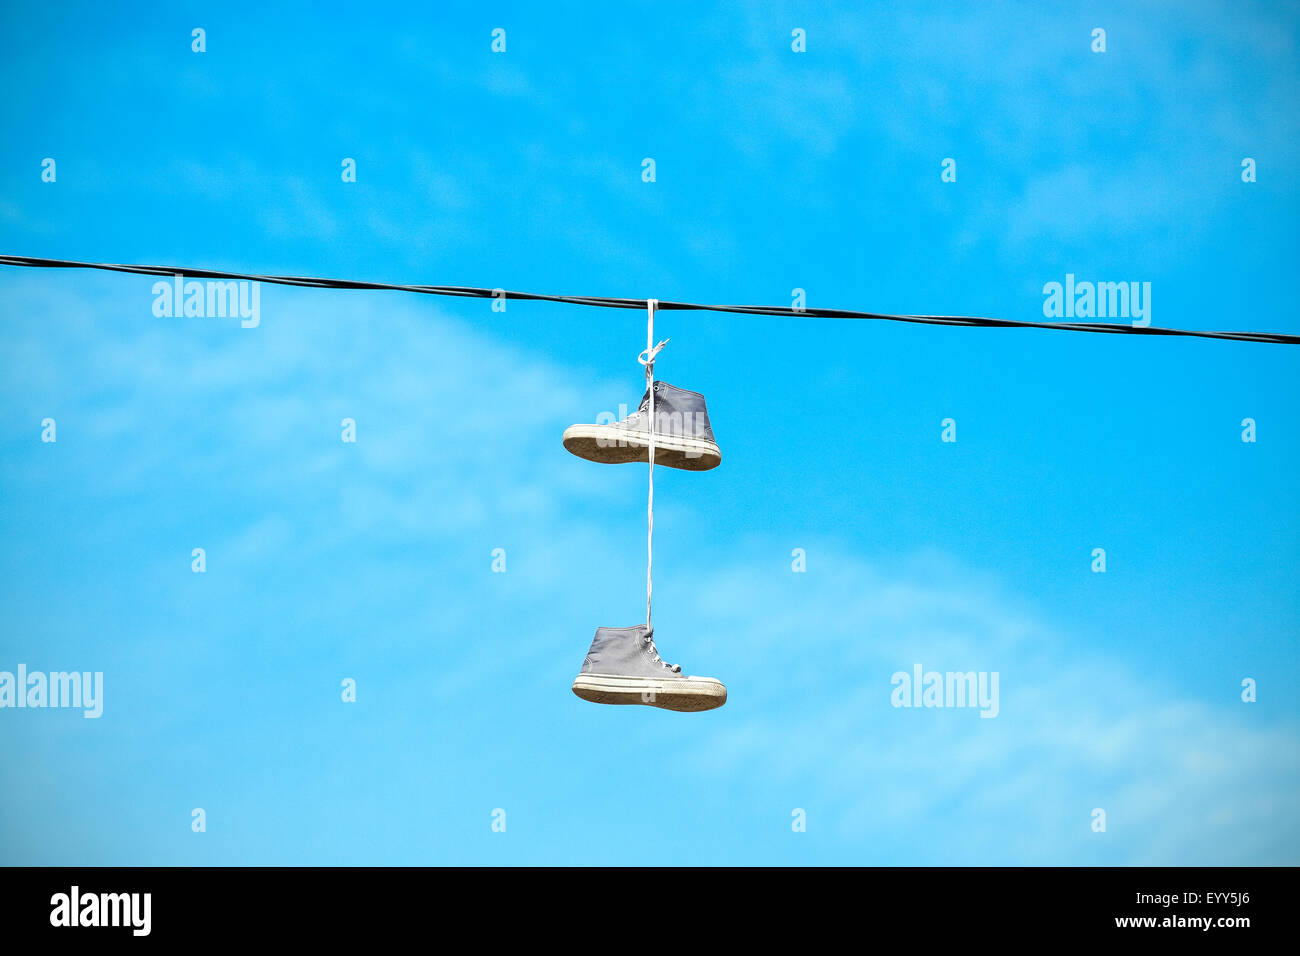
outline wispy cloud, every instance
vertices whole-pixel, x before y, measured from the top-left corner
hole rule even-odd
[[[924,555],[886,572],[828,543],[805,575],[750,565],[727,565],[699,583],[703,595],[682,618],[703,621],[707,656],[725,662],[734,701],[746,717],[696,750],[694,759],[720,775],[781,782],[819,807],[823,825],[845,840],[879,848],[907,841],[913,861],[938,864],[1106,862],[1130,864],[1294,864],[1300,857],[1300,820],[1294,811],[1300,786],[1300,727],[1275,723],[1237,699],[1238,688],[1226,685],[1217,705],[1181,692],[1158,675],[1136,671],[1121,658],[1090,651],[1061,623],[1020,597],[938,555]],[[1000,712],[994,720],[980,719],[977,711],[892,708],[890,675],[919,663],[928,670],[1000,672]],[[1108,832],[1091,831],[1093,808],[1106,810]]]

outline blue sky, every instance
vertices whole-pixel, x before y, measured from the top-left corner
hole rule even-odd
[[[105,713],[0,709],[0,862],[59,864],[539,863],[1236,864],[1300,862],[1300,438],[1300,350],[1238,343],[663,312],[659,377],[706,394],[724,464],[705,474],[656,469],[656,636],[664,658],[728,683],[726,707],[698,715],[588,705],[568,690],[595,627],[638,624],[644,609],[644,469],[584,463],[561,448],[562,429],[640,399],[644,315],[569,306],[443,299],[263,286],[260,323],[155,316],[149,277],[0,268],[0,669],[103,671]],[[1043,284],[1065,278],[1151,282],[1154,325],[1300,332],[1295,301],[1300,20],[1281,4],[1019,5],[640,4],[592,15],[588,6],[460,4],[390,9],[176,4],[128,14],[93,5],[49,5],[0,13],[0,250],[10,254],[588,294],[787,304],[798,287],[812,306],[1042,318]],[[892,708],[890,676],[914,666],[1000,674],[1000,711]],[[206,548],[207,573],[191,573],[192,548]],[[1241,182],[1242,158],[1257,160],[1258,182]],[[1258,702],[1241,702],[1242,679],[1257,680]],[[342,158],[357,160],[357,182],[341,182]],[[506,549],[507,573],[492,574],[492,549]],[[957,421],[957,442],[940,442],[942,419]],[[191,52],[192,28],[206,29],[207,52]]]

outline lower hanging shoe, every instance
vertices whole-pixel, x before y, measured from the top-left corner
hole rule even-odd
[[[712,432],[704,396],[655,380],[655,464],[686,470],[701,471],[718,467],[722,455]],[[576,424],[566,429],[563,435],[563,446],[576,456],[599,463],[629,463],[648,460],[650,394],[647,390],[637,411],[620,421],[609,424]]]
[[[637,704],[684,712],[706,711],[722,706],[727,700],[727,688],[715,678],[683,675],[679,666],[670,665],[660,659],[653,640],[653,628],[640,625],[627,628],[598,628],[581,670],[572,685],[573,692],[580,698],[594,703],[611,704]]]

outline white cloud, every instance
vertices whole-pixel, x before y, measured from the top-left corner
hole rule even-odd
[[[1124,661],[1080,649],[1063,628],[990,582],[936,556],[924,556],[892,572],[881,571],[830,544],[816,553],[815,569],[801,575],[750,565],[729,565],[697,583],[704,598],[676,615],[718,635],[697,652],[724,665],[734,707],[746,709],[744,722],[713,734],[692,756],[697,765],[728,779],[779,780],[820,800],[821,824],[847,841],[878,847],[904,834],[913,841],[916,863],[1064,863],[1091,860],[1132,864],[1294,864],[1300,856],[1300,830],[1293,797],[1300,785],[1300,730],[1292,723],[1274,724],[1246,704],[1208,703],[1151,675],[1133,673]],[[933,671],[1000,671],[1000,715],[982,720],[974,710],[894,709],[889,704],[891,674],[919,663]],[[1090,812],[1099,805],[1108,813],[1108,833],[1092,834]],[[671,660],[677,648],[660,648]]]

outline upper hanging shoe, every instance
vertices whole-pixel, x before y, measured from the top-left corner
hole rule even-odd
[[[727,701],[727,688],[715,678],[683,675],[680,667],[661,661],[653,639],[653,629],[645,625],[626,628],[598,628],[579,674],[572,684],[573,693],[589,702],[609,704],[639,704],[677,711],[694,712],[715,709]]]
[[[655,392],[655,464],[687,470],[700,471],[712,469],[720,464],[721,454],[711,428],[704,395],[657,381],[653,385]],[[648,461],[649,433],[649,389],[636,412],[620,421],[605,425],[593,424],[571,425],[563,434],[563,447],[577,456],[594,462],[611,464]]]

